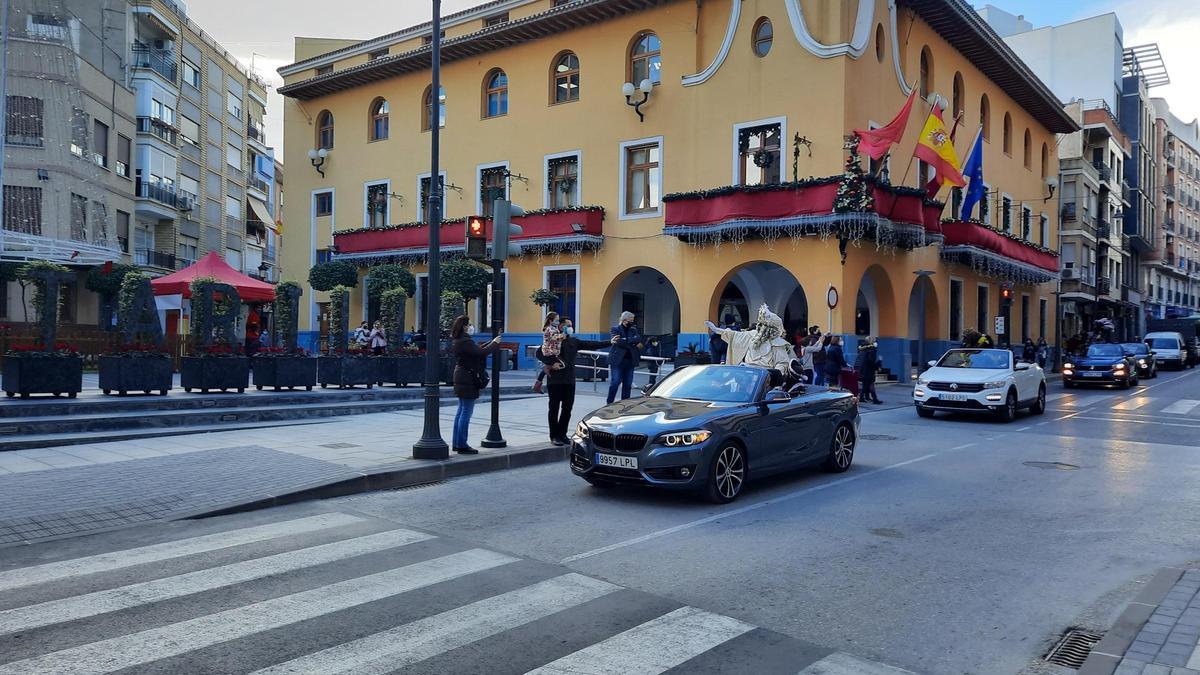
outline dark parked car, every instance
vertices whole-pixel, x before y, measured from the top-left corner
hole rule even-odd
[[[1139,342],[1135,343],[1124,343],[1120,346],[1125,350],[1127,356],[1131,358],[1135,364],[1138,376],[1140,378],[1152,379],[1157,377],[1157,364],[1156,353],[1149,349],[1148,345],[1144,343]]]
[[[1125,389],[1138,384],[1138,377],[1134,360],[1126,355],[1126,351],[1121,344],[1098,343],[1090,345],[1084,356],[1068,360],[1063,366],[1062,372],[1064,388],[1072,388],[1081,384],[1093,384],[1118,385]]]
[[[579,424],[571,445],[571,471],[593,485],[632,484],[701,493],[718,504],[732,501],[741,493],[745,480],[819,463],[831,472],[845,472],[852,464],[859,423],[857,399],[849,394],[813,386],[790,393],[771,388],[770,370],[747,366],[695,365],[675,370],[647,391],[645,396],[607,405],[586,416]]]

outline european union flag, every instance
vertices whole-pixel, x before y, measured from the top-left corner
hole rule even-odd
[[[968,186],[965,192],[961,210],[960,218],[964,220],[970,219],[975,206],[985,197],[986,189],[983,178],[983,144],[982,129],[980,129],[972,146],[967,159],[963,166],[962,176],[968,181]]]

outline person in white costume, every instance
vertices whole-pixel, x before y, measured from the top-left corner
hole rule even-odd
[[[752,330],[738,330],[721,328],[709,321],[705,322],[709,331],[724,340],[729,346],[727,363],[731,365],[749,365],[778,370],[780,373],[787,374],[791,360],[795,358],[794,350],[784,337],[784,327],[781,318],[770,311],[767,305],[763,303],[758,312],[757,326]]]

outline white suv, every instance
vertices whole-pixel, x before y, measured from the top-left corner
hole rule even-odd
[[[1007,350],[965,348],[950,350],[938,360],[929,362],[930,368],[921,375],[914,389],[914,403],[919,417],[933,417],[935,411],[982,413],[994,414],[1007,423],[1015,419],[1018,408],[1027,407],[1033,415],[1045,412],[1046,387],[1044,370],[1034,363],[1015,362],[1013,353]]]

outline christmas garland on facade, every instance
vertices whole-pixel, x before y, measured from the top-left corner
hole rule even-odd
[[[942,224],[959,222],[972,224],[984,228],[1020,244],[1039,252],[1053,255],[1057,257],[1059,253],[1057,250],[1037,244],[1013,233],[998,229],[978,219],[942,219]]]

